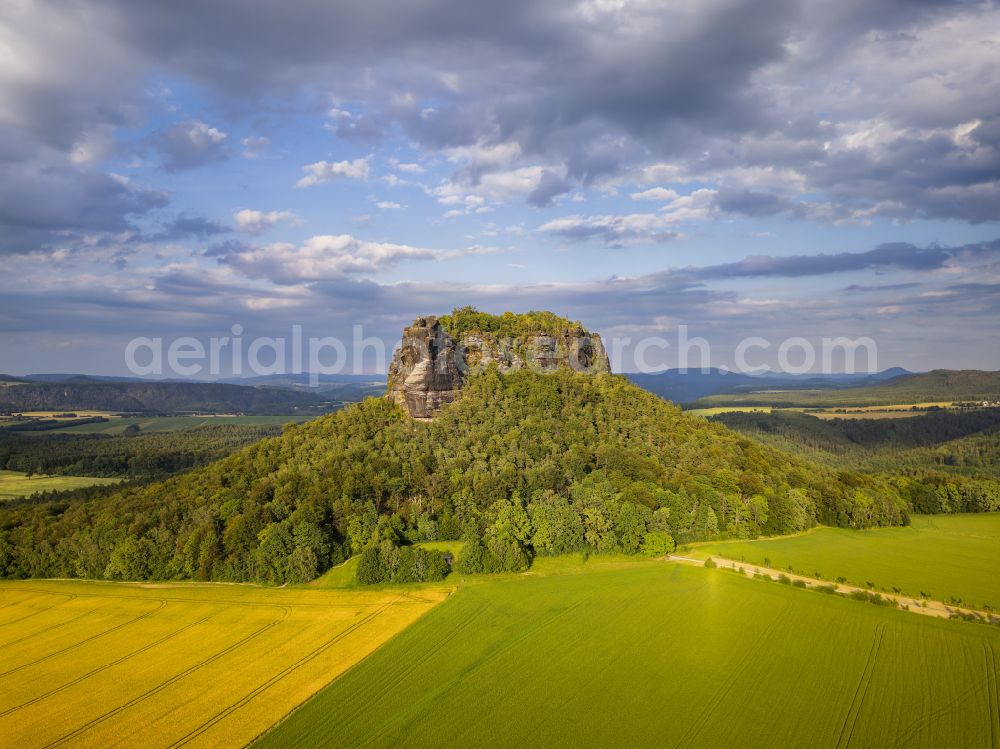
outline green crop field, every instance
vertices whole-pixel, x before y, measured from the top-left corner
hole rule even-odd
[[[121,479],[109,478],[65,476],[33,476],[29,479],[27,474],[16,471],[0,470],[0,500],[7,500],[27,496],[39,492],[75,489],[98,484],[116,483]]]
[[[712,570],[655,562],[581,563],[562,560],[524,575],[467,579],[456,594],[314,697],[261,739],[260,747],[367,746],[653,746],[676,747],[773,746],[996,746],[1000,717],[997,671],[1000,630],[979,624],[933,619]]]
[[[292,422],[300,422],[310,418],[294,415],[243,415],[241,416],[159,416],[114,418],[106,422],[85,424],[47,431],[46,433],[90,433],[119,434],[132,424],[137,424],[142,432],[161,432],[187,430],[202,426],[226,424],[261,425],[281,425]]]
[[[409,590],[343,591],[261,588],[254,586],[179,584],[137,584],[34,580],[0,582],[0,745],[23,747],[64,746],[243,746],[331,680],[425,613],[448,594],[450,588],[426,586]]]
[[[861,585],[872,582],[879,587],[891,591],[894,587],[909,595],[918,596],[923,592],[929,597],[947,602],[958,598],[968,606],[1000,608],[1000,513],[914,516],[910,527],[855,530],[824,527],[803,535],[754,541],[715,542],[697,545],[696,550],[702,554],[718,554],[727,558],[762,564],[766,558],[774,568],[785,569],[790,566],[798,573],[812,576],[817,572],[827,579],[846,578],[848,582]]]

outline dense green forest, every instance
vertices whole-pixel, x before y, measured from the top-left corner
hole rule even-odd
[[[920,416],[894,419],[819,419],[804,413],[788,412],[719,414],[712,419],[770,446],[815,460],[835,469],[847,469],[885,475],[886,479],[901,488],[915,510],[921,512],[971,512],[1000,510],[1000,408],[964,411],[941,411]]]
[[[902,375],[873,386],[810,390],[766,390],[764,385],[756,392],[711,395],[696,401],[691,407],[706,408],[728,405],[769,406],[779,408],[802,407],[833,407],[899,405],[934,402],[1000,401],[1000,372],[987,372],[975,370],[936,370],[926,373]]]
[[[111,435],[103,434],[22,434],[0,431],[0,469],[20,471],[24,473],[111,477],[160,477],[212,462],[258,440],[280,434],[281,426],[220,424],[173,432],[159,432]]]
[[[315,394],[275,388],[252,387],[219,383],[173,382],[109,382],[91,383],[19,383],[0,388],[0,412],[98,410],[102,411],[167,413],[190,412],[281,414],[300,412],[320,413],[329,408],[326,400]]]
[[[677,541],[787,533],[822,523],[855,527],[906,523],[908,497],[888,481],[854,472],[830,470],[695,417],[616,376],[520,371],[501,376],[492,368],[469,379],[459,398],[429,423],[412,420],[388,399],[374,398],[305,424],[288,426],[280,437],[265,439],[215,463],[150,486],[134,486],[88,501],[14,502],[0,510],[0,573],[9,576],[67,576],[283,582],[306,581],[348,556],[378,547],[391,555],[416,540],[467,539],[466,569],[523,569],[533,556],[589,549],[597,552],[656,553]]]

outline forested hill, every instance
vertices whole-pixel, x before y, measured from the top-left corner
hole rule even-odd
[[[868,470],[898,471],[905,469],[933,469],[973,476],[1000,477],[1000,407],[987,409],[933,412],[919,416],[891,419],[819,419],[808,414],[791,411],[777,411],[770,413],[738,412],[717,414],[713,420],[779,449],[809,457],[835,467],[853,467]]]
[[[697,407],[711,407],[725,405],[767,405],[775,407],[809,407],[874,406],[937,402],[949,402],[1000,401],[1000,373],[975,370],[935,370],[927,373],[903,375],[872,386],[837,389],[798,390],[770,389],[744,393],[711,395],[697,402]]]
[[[465,537],[481,569],[523,569],[533,555],[583,550],[632,552],[660,547],[660,541],[793,532],[820,522],[858,527],[906,522],[905,498],[886,482],[866,476],[835,472],[755,442],[722,426],[691,415],[616,376],[519,371],[502,376],[493,368],[469,378],[459,397],[431,422],[415,421],[387,398],[372,398],[306,424],[288,427],[280,437],[261,441],[218,462],[148,487],[131,487],[92,501],[40,504],[24,502],[0,509],[0,572],[9,576],[63,576],[252,580],[277,583],[308,580],[350,554],[422,540]]]
[[[163,413],[194,412],[276,414],[292,413],[301,410],[321,411],[325,400],[314,394],[267,388],[211,383],[119,382],[83,383],[59,382],[15,384],[0,388],[0,411],[46,411],[88,409],[122,412],[140,412]]]

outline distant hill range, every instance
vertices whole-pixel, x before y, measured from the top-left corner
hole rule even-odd
[[[770,372],[752,375],[710,368],[673,369],[651,374],[629,373],[625,376],[635,384],[663,398],[679,403],[688,403],[716,394],[746,393],[761,390],[839,389],[872,385],[911,373],[899,366],[876,373],[806,375],[792,375]]]
[[[67,376],[63,380],[38,382],[22,378],[2,377],[5,386],[0,387],[0,411],[20,412],[29,411],[67,411],[87,409],[120,412],[171,413],[197,412],[202,413],[288,414],[293,413],[323,413],[337,406],[326,396],[287,389],[245,386],[221,383],[125,381],[113,380],[107,381],[87,376]]]
[[[802,383],[798,388],[770,380],[758,384],[755,389],[735,388],[726,393],[721,391],[701,397],[694,405],[698,407],[741,406],[769,406],[779,408],[795,407],[799,408],[883,406],[928,403],[973,402],[1000,403],[1000,372],[989,372],[977,370],[935,370],[925,373],[900,375],[874,383],[864,382],[837,386]]]

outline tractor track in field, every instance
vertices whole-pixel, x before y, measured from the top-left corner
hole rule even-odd
[[[985,650],[988,692],[987,698],[990,715],[990,743],[991,749],[998,749],[1000,745],[1000,715],[998,715],[998,707],[1000,707],[1000,688],[997,683],[998,675],[996,653],[992,646],[984,642],[983,646]]]
[[[213,614],[188,624],[161,637],[110,662],[96,668],[39,696],[0,712],[0,718],[37,703],[86,680],[95,675],[129,660],[181,634],[186,631],[207,621],[217,614]]]
[[[169,749],[173,749],[188,743],[199,736],[235,711],[243,707],[280,680],[315,658],[357,630],[365,626],[387,609],[398,603],[403,596],[387,602],[351,625],[305,655],[295,661],[256,687],[250,692],[236,702],[230,705],[191,731],[169,745]]]
[[[49,626],[39,630],[36,630],[22,637],[12,640],[0,642],[0,649],[12,646],[59,628],[66,626],[95,613],[98,609],[92,609],[84,612],[72,618]]]
[[[435,691],[429,691],[415,704],[422,705],[435,698],[438,694],[447,689],[452,689],[464,681],[473,673],[513,649],[525,640],[590,600],[594,596],[586,596],[561,609],[553,612],[547,617],[528,629],[523,630],[520,634],[464,668],[456,678],[442,685]],[[382,726],[378,732],[367,735],[358,746],[366,746],[370,745],[387,732],[401,718],[397,716],[395,720],[388,722]]]
[[[166,606],[167,601],[163,599],[158,599],[160,605],[135,617],[59,650],[47,654],[33,661],[21,665],[0,673],[0,680],[14,673],[25,669],[79,647],[99,638],[149,617]],[[152,601],[157,599],[146,599]]]
[[[209,657],[185,669],[143,693],[108,711],[86,722],[69,733],[62,736],[45,745],[44,749],[62,745],[76,738],[96,726],[124,711],[146,700],[200,669],[216,661],[241,647],[282,623],[287,619],[292,611],[287,607],[283,607],[285,610],[283,616],[259,628]]]
[[[749,648],[735,668],[731,669],[722,683],[702,710],[675,745],[673,749],[681,749],[691,744],[702,731],[723,700],[734,687],[739,679],[763,649],[776,635],[780,628],[775,623],[782,621],[787,613],[792,609],[792,604],[787,604],[776,617],[764,636],[757,639],[753,647]]]
[[[837,747],[845,749],[850,745],[861,710],[873,677],[885,630],[885,624],[877,626],[862,674],[857,685],[837,742]]]
[[[33,592],[49,595],[56,595],[64,597],[66,600],[56,603],[38,610],[31,613],[10,621],[0,623],[0,627],[5,627],[25,620],[46,612],[76,598],[77,594],[71,594],[31,589],[27,589]],[[0,588],[0,590],[14,590],[9,588]]]
[[[947,714],[976,694],[980,693],[985,688],[988,692],[989,686],[984,680],[974,683],[958,694],[955,698],[924,715],[920,719],[913,722],[906,731],[901,733],[895,737],[891,744],[886,745],[886,749],[892,749],[903,746],[908,746],[908,741],[922,728],[942,716]]]
[[[488,608],[487,604],[483,603],[460,622],[443,637],[419,659],[407,664],[405,668],[392,674],[392,678],[387,685],[380,688],[370,697],[366,696],[366,700],[372,703],[379,699],[392,690],[394,684],[406,677],[421,665],[429,660],[442,648],[464,630]],[[364,708],[364,706],[355,710],[349,715],[352,721]]]

